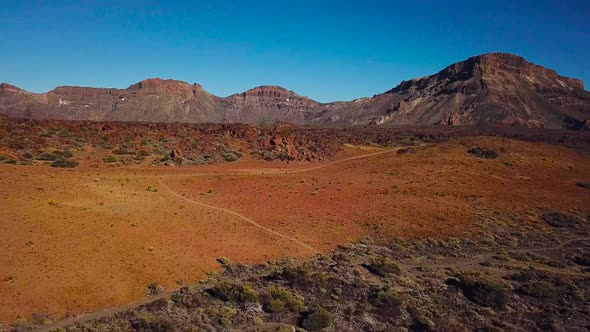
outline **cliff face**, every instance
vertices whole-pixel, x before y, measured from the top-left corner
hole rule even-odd
[[[276,86],[260,86],[239,94],[233,95],[227,98],[228,106],[225,114],[227,122],[264,123],[271,123],[279,121],[284,121],[296,123],[304,123],[306,116],[314,113],[319,103],[308,98],[298,95],[292,91]]]
[[[373,119],[373,123],[382,122],[457,125],[473,125],[484,122],[496,122],[533,127],[559,128],[567,125],[563,122],[569,117],[584,119],[590,116],[590,96],[580,80],[560,76],[555,71],[531,63],[520,57],[508,54],[494,53],[470,58],[465,61],[454,64],[434,75],[403,82],[392,90],[376,97],[382,104],[384,100],[391,102],[381,115]]]
[[[261,86],[223,99],[207,92],[198,84],[190,84],[176,80],[149,79],[132,85],[126,89],[85,88],[81,87],[59,87],[45,94],[33,94],[8,84],[0,84],[0,113],[15,117],[85,120],[108,120],[150,122],[238,122],[260,124],[282,121],[300,124],[339,125],[475,125],[486,122],[535,127],[584,129],[590,119],[590,92],[584,90],[583,81],[561,76],[553,70],[531,63],[519,56],[501,53],[492,53],[473,57],[451,65],[434,75],[401,82],[398,86],[382,94],[349,102],[320,103],[278,86]]]

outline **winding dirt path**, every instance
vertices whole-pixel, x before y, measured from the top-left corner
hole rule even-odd
[[[203,203],[186,197],[170,188],[161,178],[180,177],[195,177],[206,176],[229,175],[254,175],[283,174],[302,173],[356,160],[398,151],[402,147],[346,158],[329,163],[301,169],[293,170],[276,170],[231,172],[209,173],[171,174],[158,176],[158,183],[170,194],[191,204],[229,214],[234,216],[274,236],[288,240],[316,254],[321,253],[310,245],[290,236],[285,235],[259,224],[252,219],[235,211],[221,207]],[[170,296],[174,290],[170,290],[161,293],[156,296],[136,302],[109,308],[59,321],[46,327],[39,328],[35,331],[42,331],[47,332],[56,329],[64,328],[77,323],[82,323],[126,311],[131,310],[156,300],[166,298]]]
[[[166,184],[162,179],[164,177],[188,177],[212,175],[218,176],[221,175],[258,175],[281,174],[288,174],[308,172],[339,164],[392,152],[396,152],[401,148],[395,148],[357,156],[346,158],[329,163],[301,169],[293,170],[279,170],[243,172],[225,172],[209,174],[208,173],[163,175],[158,178],[158,183],[167,190],[167,192],[174,196],[191,204],[210,209],[223,212],[234,216],[272,235],[283,238],[303,247],[316,254],[322,253],[310,245],[295,238],[280,233],[262,225],[250,218],[236,211],[225,208],[204,203],[187,197],[175,191]]]
[[[480,254],[467,258],[452,258],[439,262],[430,262],[425,264],[421,263],[411,264],[399,264],[408,269],[416,268],[422,266],[432,269],[443,269],[451,266],[464,268],[469,266],[481,264],[491,259],[500,252],[499,251],[493,252],[495,253]],[[529,253],[549,251],[560,250],[572,243],[582,241],[590,241],[590,237],[578,237],[563,242],[556,246],[552,246],[533,248],[522,248],[507,250],[504,253]]]
[[[158,179],[159,184],[167,190],[171,194],[180,199],[184,200],[189,203],[202,207],[219,211],[232,215],[256,227],[261,229],[266,232],[275,236],[283,238],[293,242],[307,249],[316,254],[320,252],[311,246],[297,239],[280,233],[259,224],[252,219],[244,215],[232,210],[221,207],[211,205],[200,202],[186,197],[178,193],[173,190],[160,179]]]

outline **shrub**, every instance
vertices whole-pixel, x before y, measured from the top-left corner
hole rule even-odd
[[[135,153],[134,151],[130,151],[121,148],[112,150],[113,155],[114,154],[121,155],[135,155]]]
[[[53,154],[59,157],[65,158],[69,158],[73,157],[73,153],[72,152],[68,150],[61,151],[57,150],[59,151],[54,151]]]
[[[265,311],[273,313],[300,312],[304,306],[304,299],[299,295],[283,287],[273,286],[268,289],[265,293],[261,295],[261,302]]]
[[[104,162],[111,163],[117,162],[118,160],[117,158],[111,155],[108,155],[103,158],[103,160]]]
[[[491,307],[499,309],[503,309],[508,303],[511,297],[511,293],[504,283],[496,280],[475,274],[465,274],[459,276],[460,286],[465,296],[474,303],[487,307]]]
[[[156,283],[152,283],[148,285],[146,291],[146,295],[149,297],[155,296],[163,292],[164,290],[164,289],[160,284]]]
[[[151,314],[141,314],[133,321],[131,323],[133,330],[138,331],[148,331],[169,332],[175,331],[175,327],[173,321],[169,318],[158,315],[156,315],[149,313]]]
[[[17,161],[14,159],[8,157],[2,156],[0,154],[0,164],[17,164]]]
[[[73,160],[68,159],[60,158],[51,163],[51,167],[68,168],[73,168],[79,165],[79,163]]]
[[[316,331],[321,330],[328,327],[332,325],[333,320],[333,316],[329,311],[322,307],[319,306],[306,313],[300,318],[299,325],[303,328],[310,331]]]
[[[225,281],[221,281],[213,287],[207,290],[207,293],[225,302],[236,302],[240,303],[249,302],[253,302],[257,300],[257,295],[253,288],[251,284],[247,283],[243,284],[236,282]]]
[[[402,148],[398,150],[397,151],[396,153],[400,155],[402,154],[406,154],[413,153],[414,151],[414,149],[410,147],[406,148]]]
[[[233,151],[231,151],[223,154],[222,156],[226,162],[234,162],[238,160],[242,156],[238,153]]]
[[[294,160],[294,158],[286,153],[279,153],[278,156],[279,160],[284,161],[290,161]]]
[[[45,161],[54,161],[59,157],[53,153],[43,152],[34,159]]]
[[[229,258],[225,257],[220,257],[215,260],[223,267],[226,268],[230,268],[233,264],[233,263]]]
[[[368,297],[369,303],[375,307],[376,311],[380,313],[385,316],[392,318],[396,317],[401,313],[403,301],[397,292],[389,287],[385,287],[378,289],[374,289],[370,292]]]
[[[371,272],[382,277],[388,277],[393,275],[397,275],[401,274],[401,270],[399,266],[395,262],[394,260],[388,257],[380,256],[371,260],[369,264],[362,265],[366,268]]]
[[[295,267],[288,266],[283,268],[283,269],[279,275],[279,277],[288,281],[294,284],[303,285],[308,284],[309,280],[308,272],[304,268],[299,266]]]
[[[554,298],[558,295],[556,287],[552,284],[548,282],[544,281],[531,281],[524,284],[517,288],[517,292],[527,295],[540,298]]]
[[[469,149],[468,152],[471,155],[478,158],[490,159],[494,159],[498,157],[498,153],[496,151],[489,149],[477,147],[471,149]]]
[[[542,219],[548,224],[554,227],[563,228],[574,228],[578,226],[579,219],[575,216],[569,214],[565,214],[560,212],[553,212],[549,213],[542,214]]]
[[[584,266],[590,266],[590,254],[586,253],[581,256],[577,256],[574,260],[576,264]]]

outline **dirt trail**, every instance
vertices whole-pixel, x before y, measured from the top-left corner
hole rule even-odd
[[[196,174],[186,174],[164,175],[158,178],[159,184],[167,190],[171,194],[178,198],[195,205],[223,212],[235,216],[264,231],[275,236],[283,238],[293,242],[317,254],[319,251],[310,245],[303,242],[295,238],[285,235],[259,224],[252,219],[238,212],[225,208],[204,203],[185,197],[172,189],[162,181],[162,177],[186,177],[212,175],[214,174],[201,173]],[[247,172],[240,172],[216,173],[213,175],[250,175],[287,174],[307,172],[355,160],[397,151],[401,148],[397,148],[346,158],[330,163],[297,170],[273,170],[265,172]]]
[[[259,224],[250,218],[235,211],[230,210],[222,207],[215,206],[203,203],[186,197],[174,191],[160,179],[158,179],[159,184],[167,190],[171,194],[178,198],[186,201],[192,204],[214,210],[221,211],[228,214],[238,217],[238,218],[247,222],[254,226],[263,230],[266,232],[275,236],[283,238],[293,242],[309,250],[316,254],[320,252],[311,246],[297,239],[280,233]]]
[[[459,267],[464,267],[481,264],[491,259],[500,252],[493,252],[495,253],[479,254],[469,258],[451,258],[443,262],[438,262],[414,264],[399,264],[408,269],[415,268],[422,266],[431,269],[439,269],[446,268],[450,266]],[[579,237],[563,242],[556,246],[541,247],[535,248],[523,248],[507,250],[504,252],[509,253],[528,253],[548,251],[559,250],[572,243],[580,241],[590,241],[590,237]]]
[[[78,323],[82,323],[87,322],[91,320],[99,319],[107,316],[134,309],[138,307],[152,302],[159,299],[163,299],[169,297],[173,293],[172,289],[171,291],[165,291],[155,296],[147,298],[144,300],[137,302],[123,305],[109,308],[94,312],[66,319],[42,328],[36,329],[33,331],[43,332],[47,332],[52,331],[58,329],[62,329],[68,326]]]
[[[162,181],[162,177],[185,177],[196,176],[219,175],[248,175],[301,173],[319,169],[346,162],[397,151],[400,148],[396,148],[347,158],[330,163],[297,170],[274,170],[263,172],[248,171],[244,172],[208,173],[165,175],[158,177],[158,183],[172,195],[189,203],[199,206],[223,212],[235,216],[264,231],[272,235],[286,239],[309,250],[315,254],[321,253],[310,245],[303,242],[297,239],[280,233],[259,224],[250,218],[235,211],[228,209],[199,202],[186,197],[174,191]],[[140,306],[151,302],[158,299],[163,299],[169,297],[173,291],[166,291],[154,297],[137,302],[120,306],[109,308],[95,312],[78,316],[63,320],[49,326],[38,329],[37,331],[49,331],[55,329],[63,328],[78,323],[83,323],[92,320],[97,319],[136,308]]]

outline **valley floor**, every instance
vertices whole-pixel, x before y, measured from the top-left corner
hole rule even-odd
[[[169,291],[202,280],[210,270],[219,270],[218,257],[226,257],[235,262],[260,263],[285,257],[306,258],[333,251],[337,246],[370,236],[379,244],[395,239],[472,239],[482,236],[481,221],[498,216],[514,216],[508,222],[531,224],[550,232],[540,216],[551,211],[568,211],[584,218],[590,214],[590,190],[575,184],[590,180],[590,158],[586,153],[553,145],[490,137],[462,137],[440,143],[419,145],[400,152],[403,147],[387,148],[346,146],[332,162],[283,164],[244,158],[234,163],[185,167],[144,166],[94,167],[89,163],[73,169],[55,169],[44,166],[0,165],[0,233],[5,237],[0,243],[0,321],[11,322],[20,316],[29,319],[34,313],[46,313],[55,318],[95,311],[105,308],[142,301],[150,284],[157,283]],[[468,154],[466,150],[478,145],[499,152],[497,159],[480,159]]]

